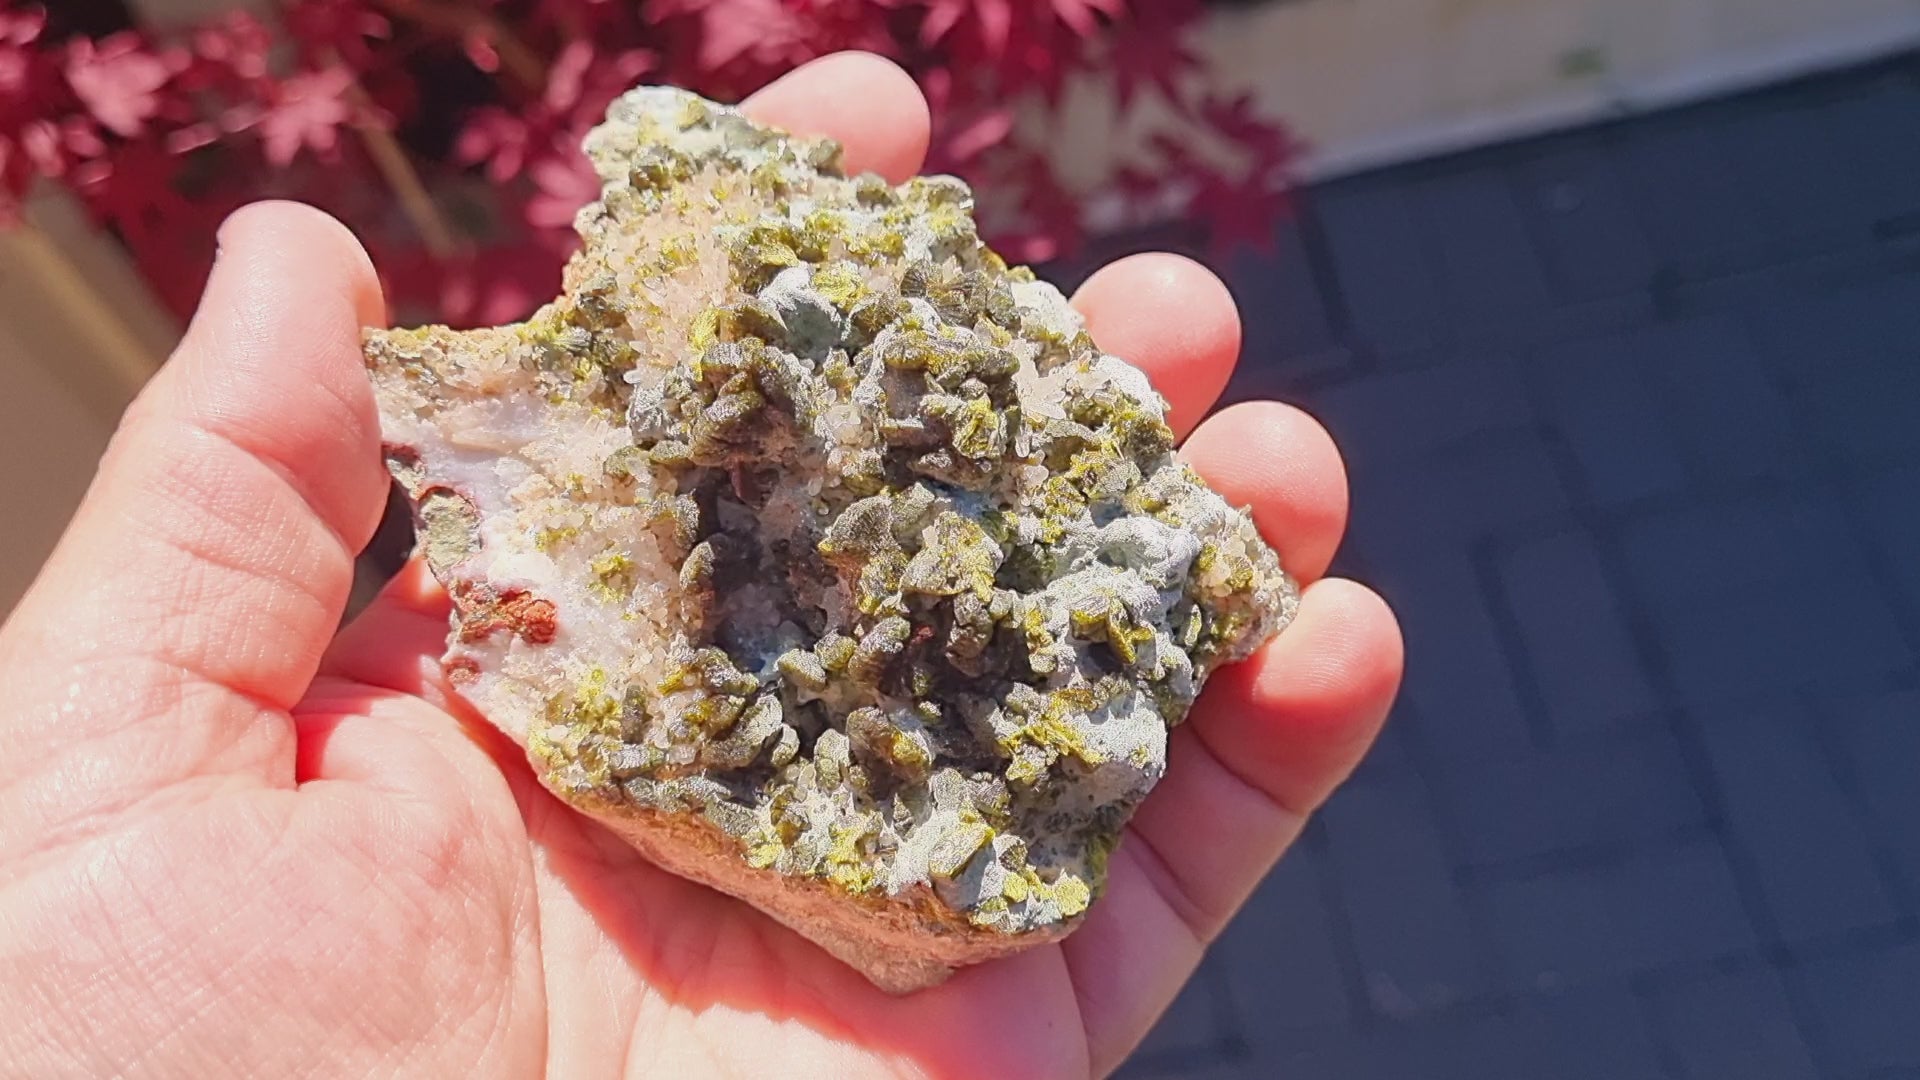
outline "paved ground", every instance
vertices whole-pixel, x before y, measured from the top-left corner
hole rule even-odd
[[[1377,585],[1403,612],[1411,652],[1407,691],[1382,746],[1262,889],[1126,1073],[1132,1077],[1310,1079],[1920,1078],[1920,215],[1920,58],[1710,105],[1339,182],[1313,192],[1275,261],[1248,260],[1232,276],[1249,321],[1249,365],[1231,392],[1300,400],[1325,420],[1351,456],[1355,519],[1342,571]]]

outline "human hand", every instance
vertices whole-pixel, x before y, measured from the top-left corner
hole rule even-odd
[[[366,255],[342,227],[309,208],[263,204],[229,221],[204,302],[177,353],[130,410],[68,535],[0,634],[0,1011],[0,1060],[28,1075],[734,1075],[901,1074],[1056,1077],[1108,1071],[1121,1061],[1192,972],[1204,948],[1371,741],[1399,682],[1402,644],[1388,609],[1360,585],[1322,577],[1345,525],[1345,476],[1330,438],[1301,412],[1272,402],[1237,405],[1199,423],[1225,383],[1239,346],[1238,318],[1224,286],[1199,266],[1167,255],[1126,259],[1094,275],[1075,299],[1101,346],[1142,366],[1169,400],[1187,459],[1232,502],[1245,505],[1306,589],[1296,623],[1252,660],[1219,673],[1171,744],[1169,770],[1112,858],[1107,893],[1066,941],[964,971],[934,990],[893,998],[748,906],[662,872],[542,790],[522,754],[467,708],[440,675],[448,602],[416,562],[337,637],[355,552],[375,529],[387,488],[372,397],[360,360],[359,328],[383,315]],[[918,168],[928,138],[925,104],[897,68],[845,55],[802,68],[748,102],[758,119],[843,140],[848,165],[900,180]]]

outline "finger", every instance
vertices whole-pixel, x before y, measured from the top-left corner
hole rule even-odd
[[[356,618],[338,633],[322,661],[319,676],[419,698],[462,721],[460,727],[447,729],[451,738],[471,742],[472,728],[485,722],[447,676],[440,660],[446,649],[451,611],[451,600],[420,557],[411,558]],[[489,742],[489,751],[498,750]]]
[[[1348,510],[1348,490],[1342,457],[1324,428],[1300,409],[1273,401],[1252,401],[1229,406],[1200,425],[1181,449],[1181,455],[1232,505],[1250,507],[1259,530],[1280,556],[1284,568],[1300,582],[1312,582],[1324,574],[1344,534]]]
[[[1114,1065],[1131,1049],[1186,981],[1207,946],[1301,829],[1305,819],[1353,769],[1383,722],[1398,687],[1403,653],[1398,628],[1384,603],[1362,585],[1330,578],[1307,588],[1295,623],[1248,662],[1217,673],[1186,724],[1172,734],[1167,773],[1136,815],[1110,865],[1107,892],[1065,947],[1097,1064]]]
[[[754,120],[800,134],[828,136],[842,144],[847,174],[874,172],[897,184],[918,173],[926,155],[931,123],[926,100],[910,76],[893,62],[866,52],[841,52],[812,61],[779,78],[744,101],[740,108]]]
[[[430,695],[445,682],[438,662],[447,644],[451,603],[444,589],[432,575],[423,558],[410,559],[356,618],[338,633],[322,661],[321,673],[409,694]]]
[[[1175,874],[1179,898],[1204,935],[1217,932],[1291,836],[1290,827],[1318,808],[1353,769],[1376,736],[1398,690],[1403,664],[1403,647],[1397,622],[1385,602],[1363,585],[1332,577],[1307,588],[1293,624],[1246,662],[1219,670],[1170,744],[1167,775],[1134,819],[1133,828]],[[1241,821],[1232,844],[1192,844],[1181,841],[1183,829],[1213,828],[1227,821]]]
[[[422,558],[407,562],[365,609],[333,639],[308,696],[293,710],[299,733],[296,778],[302,783],[341,781],[422,794],[451,773],[471,799],[500,785],[539,787],[527,765],[526,747],[494,726],[458,693],[440,665],[449,630],[450,600]]]
[[[1241,347],[1241,325],[1235,302],[1220,279],[1200,264],[1175,254],[1152,253],[1126,257],[1099,270],[1077,290],[1071,302],[1086,320],[1089,333],[1101,348],[1141,368],[1170,405],[1169,422],[1178,436],[1184,437],[1215,403],[1233,371]]]
[[[379,461],[377,416],[361,362],[359,328],[383,315],[377,284],[364,252],[344,228],[316,210],[290,204],[261,204],[236,213],[221,230],[219,255],[201,307],[174,356],[132,405],[71,528],[0,641],[0,664],[17,668],[26,655],[47,678],[64,682],[76,668],[88,670],[88,694],[64,708],[62,743],[70,746],[138,724],[141,741],[167,747],[136,766],[159,773],[189,770],[229,751],[286,764],[290,732],[283,710],[301,697],[351,589],[352,556],[378,523],[387,483]],[[45,735],[0,729],[0,747]],[[124,742],[121,756],[140,756]]]

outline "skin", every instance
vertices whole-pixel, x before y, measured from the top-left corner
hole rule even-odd
[[[1219,674],[1172,741],[1170,769],[1112,860],[1110,887],[1076,935],[904,998],[890,997],[751,908],[658,871],[540,789],[521,756],[450,691],[438,670],[447,600],[416,563],[338,635],[354,552],[372,535],[387,488],[357,335],[384,312],[367,257],[343,227],[308,207],[263,203],[228,221],[208,294],[176,354],[130,409],[70,530],[0,639],[0,1016],[0,1059],[25,1075],[839,1075],[1054,1077],[1108,1072],[1125,1057],[1191,974],[1204,949],[1373,739],[1400,681],[1403,645],[1389,609],[1362,585],[1323,576],[1347,517],[1345,475],[1330,437],[1301,411],[1271,401],[1236,405],[1202,421],[1239,352],[1240,325],[1227,289],[1200,265],[1166,254],[1127,258],[1097,273],[1074,299],[1102,346],[1141,365],[1169,399],[1187,458],[1235,503],[1244,503],[1306,589],[1298,621],[1255,658]],[[846,54],[803,67],[748,102],[758,118],[843,140],[849,165],[900,180],[918,168],[927,142],[927,109],[908,78],[880,59]]]

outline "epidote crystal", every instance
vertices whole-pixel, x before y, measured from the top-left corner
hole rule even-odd
[[[1106,860],[1132,811],[1164,771],[1168,737],[1213,669],[1247,655],[1291,618],[1297,594],[1247,515],[1228,506],[1175,457],[1162,401],[1139,371],[1097,349],[1059,293],[978,242],[967,187],[950,178],[844,177],[833,142],[788,136],[684,92],[643,87],[620,98],[586,143],[604,194],[577,217],[584,247],[567,268],[564,294],[523,324],[461,333],[440,328],[370,332],[365,349],[382,412],[389,465],[416,507],[420,550],[455,602],[445,668],[467,698],[525,747],[545,785],[668,868],[753,902],[894,991],[927,985],[962,965],[1063,936],[1101,891]]]

